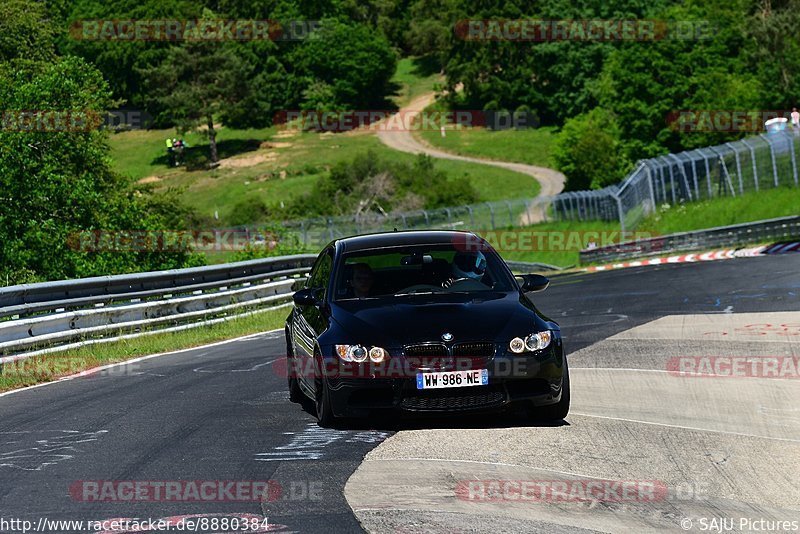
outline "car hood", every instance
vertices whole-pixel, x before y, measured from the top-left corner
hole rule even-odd
[[[484,295],[468,294],[401,297],[389,299],[339,301],[331,304],[332,319],[338,326],[342,335],[352,339],[338,341],[342,343],[354,342],[392,347],[399,347],[410,343],[426,341],[441,341],[444,333],[453,334],[453,342],[506,340],[518,336],[523,336],[533,331],[548,328],[547,324],[537,315],[531,303],[517,293],[493,293]]]

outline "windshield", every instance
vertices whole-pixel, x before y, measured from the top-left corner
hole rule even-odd
[[[344,256],[337,274],[335,296],[336,300],[394,297],[413,295],[482,292],[492,291],[507,292],[516,289],[512,278],[504,267],[501,259],[492,251],[460,251],[454,244],[442,244],[385,248],[358,251]]]

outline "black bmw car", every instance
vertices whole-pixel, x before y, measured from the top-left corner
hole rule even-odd
[[[366,235],[334,240],[321,251],[303,288],[294,293],[294,307],[286,323],[289,392],[292,401],[313,400],[321,426],[330,426],[339,418],[359,417],[390,410],[421,413],[446,413],[503,409],[513,404],[526,409],[533,418],[559,420],[567,415],[570,401],[569,376],[558,325],[540,313],[525,294],[545,289],[550,282],[540,274],[515,277],[496,251],[485,241],[472,233],[444,231],[409,231]]]

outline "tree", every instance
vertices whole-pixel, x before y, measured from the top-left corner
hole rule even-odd
[[[251,96],[249,82],[253,77],[253,67],[244,60],[230,44],[222,44],[217,42],[185,41],[182,45],[172,47],[162,63],[144,71],[149,81],[149,86],[154,99],[165,107],[170,118],[184,132],[205,126],[210,146],[210,159],[213,165],[218,162],[215,121],[230,115],[241,115],[234,109],[246,103]]]
[[[331,101],[323,104],[322,109],[384,109],[387,105],[386,97],[391,91],[390,80],[396,68],[397,59],[387,40],[367,26],[343,22],[335,19],[324,19],[319,30],[311,35],[290,54],[295,74],[306,79],[305,87],[318,87],[313,93],[314,98],[328,91],[320,89],[326,85],[330,87]]]
[[[631,165],[621,149],[620,136],[620,129],[613,114],[601,108],[596,108],[588,113],[580,115],[567,121],[556,140],[553,156],[558,167],[567,177],[566,190],[598,189],[619,182]]]
[[[0,131],[0,273],[5,284],[177,267],[198,261],[183,250],[165,253],[154,248],[126,251],[114,250],[113,245],[105,252],[88,252],[82,248],[82,237],[89,231],[103,230],[107,236],[117,235],[118,230],[136,233],[153,229],[173,229],[183,214],[175,204],[131,188],[129,183],[110,169],[106,133],[97,129],[97,119],[111,104],[110,90],[98,71],[79,58],[63,57],[44,62],[19,59],[0,63],[0,100],[4,106],[3,126]],[[46,120],[23,121],[15,110],[35,111]]]
[[[55,56],[53,43],[53,39],[56,33],[54,26],[47,21],[47,16],[43,5],[37,2],[30,2],[26,0],[4,0],[0,5],[0,62],[22,57],[32,60],[50,61]]]

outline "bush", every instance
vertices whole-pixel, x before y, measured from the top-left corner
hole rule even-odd
[[[289,207],[289,212],[296,217],[341,215],[355,215],[370,212],[383,213],[412,206],[429,209],[473,203],[479,200],[477,192],[466,177],[450,177],[444,172],[435,168],[434,161],[428,156],[420,155],[413,164],[383,160],[371,150],[355,157],[352,162],[341,162],[333,167],[330,173],[318,179],[311,192],[305,195]]]
[[[630,163],[623,153],[620,140],[620,130],[614,115],[603,108],[596,108],[588,113],[582,114],[567,121],[556,139],[553,156],[557,166],[567,177],[566,190],[599,189],[608,185],[617,183],[623,179],[626,171],[630,168]]]
[[[250,196],[239,202],[234,205],[228,219],[231,224],[235,226],[240,226],[262,222],[268,219],[270,214],[270,210],[264,201],[260,198],[255,196]]]

